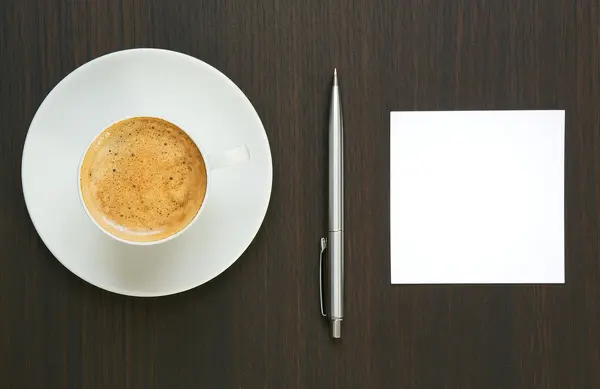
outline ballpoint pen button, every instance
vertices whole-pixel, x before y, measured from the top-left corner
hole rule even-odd
[[[341,337],[341,320],[339,319],[333,319],[331,323],[331,333],[333,338],[337,339]]]

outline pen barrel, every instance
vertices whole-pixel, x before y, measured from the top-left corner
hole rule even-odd
[[[329,128],[329,187],[328,222],[330,231],[343,230],[344,220],[343,221],[344,204],[343,197],[344,191],[343,168],[344,170],[343,139],[343,125],[339,87],[334,86],[332,91],[331,110]]]
[[[330,319],[343,319],[344,282],[343,278],[344,266],[343,260],[344,248],[344,235],[343,231],[328,231],[328,237],[327,250],[328,254],[329,282],[330,291],[329,296],[329,313],[328,315]]]

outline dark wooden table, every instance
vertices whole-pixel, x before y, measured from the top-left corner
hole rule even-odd
[[[175,0],[69,1],[2,0],[0,14],[0,388],[462,388],[600,388],[600,3],[596,0],[448,0],[284,0]],[[181,295],[152,299],[130,298],[102,291],[76,278],[51,255],[37,235],[27,213],[21,192],[20,161],[28,125],[42,100],[61,79],[78,66],[105,53],[131,47],[160,47],[191,54],[222,70],[248,95],[263,121],[272,147],[274,176],[271,204],[261,231],[242,258],[214,281]],[[389,111],[394,110],[451,110],[456,109],[566,109],[566,285],[556,286],[391,286],[389,280]],[[346,138],[347,311],[341,343],[332,342],[318,312],[318,241],[325,228],[326,139],[329,87],[333,66],[339,70],[343,86]]]

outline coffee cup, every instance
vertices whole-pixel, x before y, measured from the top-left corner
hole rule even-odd
[[[78,168],[77,183],[80,201],[90,220],[105,234],[122,243],[133,245],[155,245],[169,241],[183,234],[199,219],[206,204],[211,202],[212,191],[211,176],[215,170],[233,166],[250,160],[248,147],[244,144],[216,154],[207,153],[193,136],[171,120],[152,116],[136,116],[121,119],[104,128],[96,135],[83,152]]]

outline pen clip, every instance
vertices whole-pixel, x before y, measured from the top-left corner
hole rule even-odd
[[[320,269],[319,275],[320,297],[320,303],[321,315],[325,317],[326,317],[326,314],[324,309],[323,288],[323,276],[322,272],[323,268],[323,256],[325,249],[326,251],[327,244],[327,240],[324,236],[320,241],[321,248],[320,251],[319,269]]]

